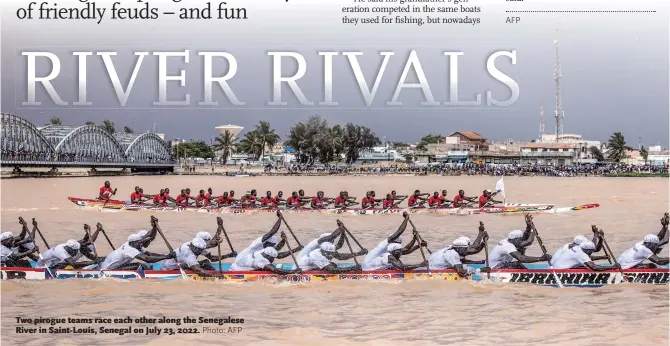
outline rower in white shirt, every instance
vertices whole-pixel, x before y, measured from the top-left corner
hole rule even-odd
[[[82,268],[96,263],[92,261],[84,262],[76,262],[82,257],[82,253],[80,251],[80,243],[74,239],[70,239],[66,243],[60,244],[48,250],[41,254],[42,259],[38,263],[37,267],[41,268],[62,269],[67,266],[71,266],[74,268]]]
[[[590,256],[595,250],[595,244],[588,240],[580,240],[579,245],[574,244],[570,244],[567,249],[559,250],[555,256],[551,260],[551,264],[554,269],[568,269],[587,268],[594,271],[602,271],[610,269],[619,269],[620,267],[616,264],[611,267],[606,267],[595,264],[592,260]]]
[[[219,260],[218,256],[212,254],[206,249],[218,245],[217,240],[210,242],[213,238],[208,232],[199,232],[193,240],[183,244],[178,248],[174,250],[175,254],[175,258],[169,258],[162,261],[162,268],[166,270],[175,270],[179,269],[179,265],[185,269],[189,269],[192,267],[191,254],[195,255],[197,257],[203,255],[205,259],[197,262],[199,269],[192,269],[193,271],[208,270],[215,270],[211,263]],[[235,257],[236,253],[232,252],[221,256],[222,260],[226,258]],[[200,251],[201,247],[200,246],[202,242],[204,248]],[[184,261],[188,258],[188,263]]]
[[[255,253],[268,247],[273,247],[278,251],[285,245],[286,241],[283,237],[280,241],[274,234],[278,231],[281,225],[282,220],[278,211],[278,219],[270,231],[261,237],[256,238],[249,246],[237,254],[234,262],[231,266],[231,270],[244,270],[242,268],[248,267],[249,260],[252,258]],[[277,259],[288,257],[292,253],[300,252],[303,249],[300,245],[292,249],[292,251],[278,252]]]
[[[530,242],[526,239],[524,239],[524,232],[519,230],[515,230],[510,232],[507,238],[500,241],[497,245],[491,252],[489,256],[489,264],[492,269],[525,269],[524,263],[532,263],[550,260],[551,256],[547,254],[540,257],[527,256],[522,253],[529,244],[534,238],[533,232],[530,232]]]
[[[468,237],[460,237],[453,241],[451,246],[441,249],[433,253],[428,260],[430,269],[455,269],[460,277],[466,277],[476,272],[472,267],[463,264],[464,261],[470,264],[483,264],[484,260],[476,261],[465,260],[470,244]],[[484,272],[488,271],[488,268],[482,268],[483,273]]]
[[[400,259],[404,250],[400,244],[396,243],[390,243],[387,247],[385,252],[379,256],[371,259],[366,259],[362,266],[363,271],[386,270],[395,269],[401,271],[409,271],[418,268],[428,266],[428,261],[425,261],[417,265],[404,265]]]
[[[141,266],[146,270],[151,267],[145,263],[132,262],[134,258],[147,263],[154,263],[169,258],[174,258],[175,254],[174,252],[166,255],[147,253],[142,246],[144,242],[143,238],[137,234],[133,234],[128,237],[128,241],[120,247],[110,253],[102,263],[100,269],[105,270],[134,270]]]
[[[39,251],[39,248],[36,246],[25,252],[21,253],[11,250],[14,246],[14,238],[12,232],[3,232],[0,236],[0,265],[10,267],[31,267],[27,260],[22,258],[26,257],[31,254]]]
[[[304,260],[306,260],[311,252],[319,249],[321,244],[328,242],[328,243],[332,243],[336,246],[336,250],[339,250],[343,245],[345,240],[344,236],[344,231],[340,226],[336,230],[331,233],[323,233],[317,238],[309,242],[299,253],[296,257],[298,265],[302,268],[307,264]],[[335,245],[335,241],[339,236],[339,239]]]
[[[408,243],[403,249],[402,242],[402,235],[406,228],[409,221],[409,216],[407,212],[403,212],[403,217],[404,219],[397,231],[381,241],[372,251],[368,252],[363,262],[363,268],[367,267],[365,264],[366,262],[370,263],[378,258],[382,255],[388,252],[388,246],[392,244],[400,245],[401,249],[401,255],[406,255],[411,253],[419,248],[419,246],[415,246],[416,240],[415,236],[410,243]]]
[[[660,257],[654,253],[659,245],[659,239],[657,235],[651,234],[647,234],[642,242],[637,243],[631,248],[625,251],[619,256],[618,261],[622,269],[637,268],[655,268],[658,266],[663,266],[669,263],[668,257]],[[652,263],[642,263],[647,259]]]
[[[297,262],[301,263],[300,268],[304,270],[323,270],[335,274],[361,270],[361,266],[359,265],[344,268],[338,267],[336,263],[332,262],[333,257],[339,260],[347,260],[354,257],[363,255],[367,252],[365,249],[353,254],[346,254],[338,253],[335,244],[328,242],[321,243],[319,248],[312,251]]]
[[[284,275],[303,272],[301,269],[285,270],[278,268],[273,265],[274,260],[278,257],[278,252],[274,247],[266,247],[261,250],[257,251],[249,256],[244,257],[244,262],[240,263],[236,262],[234,270],[231,265],[231,270],[236,271],[269,271],[275,274]]]

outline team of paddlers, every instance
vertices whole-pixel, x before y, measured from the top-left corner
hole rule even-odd
[[[478,197],[466,197],[464,190],[459,190],[458,194],[451,199],[447,197],[447,190],[442,190],[441,195],[437,190],[432,194],[419,192],[421,190],[416,190],[410,195],[399,195],[393,190],[383,198],[377,198],[375,191],[367,191],[365,196],[358,202],[356,197],[350,197],[348,191],[342,191],[335,198],[325,197],[324,191],[319,191],[312,197],[306,196],[304,190],[293,191],[288,198],[284,198],[283,190],[274,195],[270,190],[266,192],[265,196],[259,197],[255,189],[248,191],[240,198],[236,198],[234,190],[224,192],[218,196],[214,194],[212,188],[201,190],[193,197],[189,188],[182,189],[176,197],[171,197],[169,188],[161,189],[157,194],[145,194],[141,187],[136,186],[129,199],[131,204],[145,204],[159,206],[165,206],[171,203],[178,206],[209,207],[273,208],[278,207],[324,209],[329,207],[336,208],[349,208],[360,204],[360,208],[381,208],[385,209],[398,208],[403,201],[407,200],[407,206],[411,208],[436,208],[489,207],[502,202],[492,199],[499,191],[493,192],[487,189]],[[117,190],[111,188],[111,183],[107,180],[100,189],[97,199],[109,201],[115,194]]]
[[[92,233],[90,226],[84,225],[85,235],[79,240],[71,239],[52,248],[47,243],[34,218],[32,231],[23,217],[18,220],[23,229],[17,237],[7,231],[0,235],[2,266],[13,267],[31,267],[30,258],[40,267],[50,270],[68,267],[105,270],[125,270],[150,269],[150,263],[161,262],[164,270],[190,270],[202,276],[219,276],[222,272],[216,271],[212,264],[227,258],[234,258],[231,271],[268,271],[277,274],[299,273],[306,270],[315,270],[335,273],[383,270],[411,271],[418,268],[439,269],[454,269],[461,276],[467,276],[477,272],[467,264],[485,264],[479,272],[488,272],[492,269],[525,269],[525,263],[547,262],[552,269],[583,268],[598,271],[611,269],[650,268],[668,265],[668,257],[658,256],[670,237],[668,230],[669,216],[666,212],[661,220],[662,229],[656,234],[650,234],[615,258],[601,229],[593,225],[591,241],[580,234],[556,251],[553,256],[548,254],[530,215],[525,216],[526,230],[513,230],[489,252],[488,247],[489,236],[483,223],[479,223],[478,234],[473,242],[468,236],[459,236],[450,244],[432,253],[407,213],[403,212],[403,221],[397,230],[382,240],[370,251],[363,247],[341,221],[337,219],[337,228],[331,232],[324,233],[303,246],[281,213],[277,211],[277,220],[269,231],[256,239],[240,253],[234,251],[223,224],[222,217],[217,218],[217,229],[214,235],[208,232],[198,232],[192,240],[173,249],[161,229],[157,218],[151,216],[150,222],[151,228],[130,235],[125,243],[115,248],[100,222]],[[97,254],[95,243],[102,232],[113,251],[106,256]],[[146,251],[159,233],[170,253],[164,254]],[[290,256],[295,264],[292,270],[279,269],[273,261]],[[418,250],[424,261],[417,264],[405,264],[401,258]],[[526,255],[526,251],[536,240],[544,254],[538,257]],[[36,235],[40,236],[48,250],[41,252],[36,243]],[[333,261],[353,259],[356,265],[339,266]],[[403,235],[409,223],[413,230],[409,241],[403,241]],[[471,260],[467,257],[485,251],[485,260]],[[224,237],[231,251],[222,255],[221,247]],[[282,222],[293,237],[290,241],[285,231],[279,232]],[[610,265],[595,264],[596,260],[608,260]],[[354,251],[350,242],[355,243],[359,249]],[[207,250],[217,248],[216,256]],[[340,251],[346,243],[348,251]],[[604,256],[595,256],[600,251],[604,252]],[[88,261],[79,261],[84,256]]]

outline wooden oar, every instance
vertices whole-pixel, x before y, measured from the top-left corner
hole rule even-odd
[[[84,228],[89,240],[93,246],[93,251],[95,259],[96,264],[98,265],[98,269],[99,269],[101,273],[101,278],[104,274],[101,268],[101,266],[97,253],[97,251],[90,232],[90,227],[87,223],[86,225],[85,223]]]
[[[98,223],[97,226],[98,227],[99,227],[101,232],[102,232],[109,244],[113,251],[115,250],[115,248],[110,239],[106,233],[102,225],[103,224]]]
[[[111,196],[108,198],[107,199],[103,205],[103,207],[108,203],[111,198]],[[117,190],[117,189],[116,187],[112,193],[112,197],[113,196],[116,194]]]
[[[485,264],[488,269],[489,267],[489,271],[487,273],[487,278],[490,282],[490,274],[489,257],[487,239],[486,239],[484,244],[485,256]]]
[[[285,243],[289,250],[289,254],[290,254],[295,264],[297,270],[301,270],[294,255],[292,251],[292,249],[286,236],[285,232],[282,231],[281,234],[281,238],[284,239]]]
[[[172,247],[164,235],[158,223],[158,219],[153,216],[151,216],[152,225],[156,228],[156,229],[163,239],[170,253],[173,253],[174,251]],[[181,265],[177,259],[175,257],[175,260],[180,271],[182,278],[187,279],[188,279],[188,277],[181,266]]]
[[[621,276],[621,282],[623,282],[627,279],[625,277],[622,269],[618,262],[618,261],[614,256],[603,234],[602,238],[603,242],[604,245],[607,251],[608,253],[609,251],[608,258],[610,255],[612,259],[614,263],[617,267],[618,265]]]
[[[350,252],[353,256],[354,261],[357,266],[359,266],[360,265],[354,253],[353,249],[347,236],[348,233],[350,233],[343,223],[338,219],[337,222],[338,226],[342,228],[344,230],[344,234],[341,235],[344,237],[350,251]],[[360,244],[356,243],[360,246]]]
[[[412,221],[408,216],[407,218],[409,222],[412,227],[414,232],[416,232],[416,237],[418,241],[423,242],[423,238],[421,237]],[[432,251],[426,246],[426,250],[432,255]],[[419,243],[421,249],[421,242],[420,244]]]
[[[231,250],[231,252],[234,252],[234,250],[230,240],[225,229],[223,225],[223,221],[221,217],[217,217],[217,222],[219,226],[219,230],[217,230],[217,232],[221,231],[224,235]],[[221,254],[220,243],[218,245],[219,259],[219,263],[220,271],[222,272],[221,258]]]
[[[605,248],[603,248],[603,251],[605,254],[610,265],[611,263],[612,265],[612,261],[609,254],[607,249]],[[599,230],[598,229],[596,225],[592,225],[592,230],[594,234],[597,234]]]
[[[419,248],[424,262],[428,262],[427,261],[425,254],[423,250],[423,246],[421,244],[422,241],[417,231],[415,229],[414,234],[414,238],[416,239],[414,240],[419,242]],[[426,268],[427,268],[427,271],[430,277],[432,277],[432,272],[431,272],[429,264],[428,264]]]
[[[362,246],[353,235],[339,219],[337,221],[338,226],[342,228],[345,232],[347,234],[352,238],[357,245],[362,251],[364,248]],[[348,243],[348,238],[346,238],[345,239]]]
[[[50,249],[50,247],[47,242],[43,234],[39,228],[35,219],[34,217],[32,220],[32,223],[34,227],[37,231],[44,243],[47,247],[47,249]],[[34,243],[34,238],[33,241]]]
[[[283,216],[283,214],[278,209],[277,214],[281,219],[284,223],[287,228],[292,235],[298,245],[302,247],[301,243],[300,242]]]
[[[531,217],[530,222],[530,224],[532,229],[535,233],[538,243],[541,248],[543,255],[546,255],[547,253],[546,247],[544,246],[542,241]],[[559,278],[550,262],[551,261],[547,261],[557,283],[560,288],[564,288]],[[529,216],[528,214],[527,217]]]

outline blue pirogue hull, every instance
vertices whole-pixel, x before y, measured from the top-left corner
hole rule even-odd
[[[555,277],[558,276],[563,286],[572,287],[597,287],[625,282],[641,284],[667,285],[670,277],[670,269],[666,267],[651,269],[629,269],[624,271],[623,281],[621,274],[618,270],[609,270],[601,272],[579,269],[555,270],[556,276],[550,269],[534,266],[538,269],[531,269],[521,270],[515,269],[493,270],[490,276],[490,282],[507,283],[522,283],[546,286],[558,286]],[[277,275],[269,272],[255,271],[237,272],[228,270],[230,265],[224,263],[222,272],[215,272],[223,277],[214,280],[237,282],[250,282],[268,279],[277,281],[298,282],[353,280],[388,281],[417,279],[426,280],[441,280],[456,281],[461,280],[484,281],[489,280],[486,274],[482,273],[473,275],[467,278],[462,278],[453,270],[419,270],[404,272],[391,270],[338,274],[332,274],[320,271],[306,271],[301,274]],[[189,271],[183,276],[179,270],[117,270],[109,271],[65,269],[48,271],[42,268],[17,268],[3,267],[0,271],[0,278],[4,280],[21,279],[40,280],[86,278],[145,279],[174,280],[179,279],[212,280],[211,278],[203,278]],[[276,264],[288,270],[293,266],[289,264]],[[160,265],[155,265],[154,269],[158,269]]]

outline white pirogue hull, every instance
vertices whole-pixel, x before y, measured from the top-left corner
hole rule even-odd
[[[126,201],[111,200],[107,202],[103,200],[84,199],[69,197],[67,198],[78,206],[98,210],[115,210],[165,212],[192,212],[234,214],[253,214],[280,210],[285,213],[318,213],[338,215],[368,215],[401,214],[405,211],[411,214],[461,215],[490,214],[541,213],[552,214],[583,210],[600,207],[598,203],[585,204],[578,206],[557,208],[552,204],[507,204],[503,206],[480,208],[396,208],[392,209],[370,208],[366,209],[358,208],[336,208],[320,209],[302,208],[296,209],[274,208],[250,208],[228,207],[200,207],[168,205],[164,206],[158,206],[143,204],[131,204]]]
[[[462,278],[453,270],[435,270],[431,271],[419,270],[407,272],[388,270],[367,272],[336,274],[318,271],[307,271],[301,274],[278,275],[267,272],[242,272],[226,271],[213,273],[222,273],[222,279],[203,278],[191,272],[186,272],[187,279],[202,280],[218,280],[234,282],[250,282],[269,279],[277,281],[298,282],[356,280],[384,281],[405,280],[447,280],[454,281],[461,280],[484,281],[488,279],[485,273],[475,274],[468,278]],[[111,270],[102,272],[98,270],[78,270],[68,269],[48,271],[42,268],[15,268],[3,267],[0,271],[0,279],[5,280],[23,279],[34,280],[103,278],[126,279],[145,279],[174,280],[183,279],[179,270],[153,270],[142,271],[124,270]],[[595,272],[581,269],[555,270],[564,287],[597,287],[622,283],[621,273],[617,270],[609,270],[601,272]],[[551,270],[545,269],[506,269],[491,271],[490,282],[503,283],[524,283],[545,286],[557,286],[554,275]],[[630,269],[624,271],[624,282],[658,285],[668,285],[670,272],[667,267],[652,269]]]

